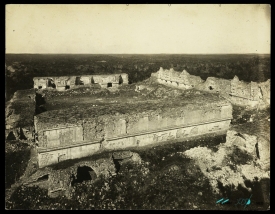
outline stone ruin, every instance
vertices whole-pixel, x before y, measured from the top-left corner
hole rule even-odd
[[[24,135],[30,134],[29,138],[34,138],[37,146],[38,166],[46,170],[40,175],[37,171],[35,181],[49,180],[52,186],[48,186],[50,195],[63,190],[69,194],[68,186],[70,186],[73,180],[70,176],[77,173],[78,167],[87,167],[96,174],[89,175],[95,177],[101,174],[114,174],[115,170],[112,158],[117,159],[128,157],[128,153],[113,153],[113,157],[95,162],[83,162],[65,171],[66,178],[59,179],[60,173],[56,171],[47,174],[48,166],[68,160],[91,156],[104,151],[113,151],[168,142],[176,142],[209,134],[224,134],[228,131],[232,117],[232,105],[238,101],[242,104],[248,101],[270,103],[270,80],[263,83],[244,83],[235,77],[232,81],[210,77],[205,82],[199,77],[191,75],[187,71],[177,72],[172,69],[166,70],[161,69],[157,72],[152,74],[151,79],[158,83],[173,87],[184,89],[192,88],[211,93],[196,93],[188,100],[183,99],[158,101],[159,108],[143,103],[124,103],[108,105],[87,107],[47,111],[36,115],[35,114],[35,89],[55,88],[60,91],[76,87],[80,85],[90,85],[97,84],[104,88],[117,87],[122,84],[128,84],[128,74],[74,76],[58,77],[34,77],[34,89],[16,92],[14,97],[6,109],[6,133],[13,129],[16,134],[18,128],[24,131]],[[155,88],[145,84],[136,86],[135,91],[139,92],[145,89],[150,91]],[[28,121],[29,114],[35,115]],[[223,96],[214,96],[213,93],[217,93]],[[28,96],[30,100],[22,100]],[[13,107],[20,103],[19,107]]]
[[[57,90],[61,91],[79,86],[80,85],[98,85],[102,88],[117,87],[120,85],[124,84],[128,84],[128,74],[124,73],[119,74],[99,75],[89,75],[73,76],[69,76],[47,77],[35,77],[33,78],[34,84],[34,88],[39,89],[51,88],[55,88]]]
[[[34,117],[34,122],[38,156],[39,167],[42,167],[60,162],[69,159],[74,159],[92,155],[107,150],[114,150],[134,147],[138,147],[168,141],[177,141],[196,136],[212,133],[220,133],[228,130],[232,116],[232,105],[226,100],[211,96],[207,98],[198,95],[190,98],[193,104],[187,104],[185,100],[176,103],[172,102],[164,104],[161,108],[153,109],[151,105],[139,104],[139,107],[135,104],[122,104],[116,105],[80,108],[73,108],[61,110],[46,111]],[[117,112],[119,106],[123,111],[123,113]],[[207,103],[206,100],[210,100],[213,99],[211,103]]]
[[[10,122],[6,126],[9,130],[6,135],[13,129],[19,127],[24,129],[12,131],[16,133],[24,131],[25,135],[32,135],[37,145],[39,168],[66,160],[84,157],[107,150],[114,150],[123,148],[143,146],[156,143],[174,140],[179,141],[189,137],[224,131],[228,130],[232,116],[232,108],[231,103],[235,104],[239,101],[248,100],[253,103],[263,101],[269,104],[269,99],[270,80],[265,83],[244,83],[236,77],[232,80],[228,80],[209,77],[206,81],[185,71],[179,72],[172,70],[165,70],[161,69],[151,75],[155,82],[184,89],[194,88],[199,90],[218,93],[222,95],[215,98],[209,93],[201,95],[195,95],[188,101],[179,100],[175,102],[171,101],[163,105],[161,100],[157,101],[162,108],[157,109],[153,106],[144,104],[124,103],[115,104],[98,107],[93,106],[74,109],[73,108],[48,111],[34,116],[34,120],[29,120],[27,124],[29,128],[30,123],[34,124],[34,129],[25,129],[24,124],[27,120],[24,115],[34,114],[35,106],[35,99],[34,92],[25,91],[34,104],[21,101],[21,96],[16,96],[20,91],[15,94],[13,103],[19,103],[28,106],[26,112],[21,108],[24,114],[17,112],[8,113],[13,109],[7,108],[6,122]],[[89,85],[98,84],[106,88],[110,85],[115,88],[121,84],[128,84],[128,74],[113,74],[111,75],[96,75],[57,77],[34,77],[34,88],[45,88],[54,86],[58,90],[65,90],[67,86],[74,87],[78,84]],[[138,85],[134,91],[139,91],[144,89],[151,90],[147,85]],[[119,113],[118,108],[125,113]]]
[[[233,104],[243,106],[249,106],[253,108],[258,108],[263,109],[270,105],[270,78],[265,82],[258,83],[254,82],[248,83],[239,80],[239,79],[236,75],[232,80],[222,79],[223,78],[208,77],[205,82],[198,76],[191,75],[185,70],[181,71],[183,72],[175,71],[171,68],[170,70],[165,69],[165,70],[161,67],[159,71],[151,74],[151,78],[157,82],[165,85],[182,89],[187,89],[194,88],[198,90],[206,91],[212,93],[218,93],[222,96],[228,100]]]
[[[165,71],[161,66],[160,70],[153,74],[151,75],[156,77],[158,82],[162,84],[164,84],[168,86],[172,86],[184,89],[188,89],[192,88],[196,85],[203,82],[203,81],[199,76],[191,75],[185,70],[184,70],[181,72],[174,71],[173,67],[169,70],[165,69]]]

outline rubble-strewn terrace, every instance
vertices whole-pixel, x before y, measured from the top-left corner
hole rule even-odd
[[[63,109],[49,111],[36,115],[37,121],[37,126],[42,129],[48,129],[67,126],[68,125],[73,125],[82,124],[83,120],[88,121],[93,121],[95,117],[108,115],[108,117],[112,117],[124,115],[145,114],[159,114],[162,112],[172,117],[173,112],[183,113],[187,114],[191,110],[198,109],[207,110],[207,108],[211,109],[211,108],[228,104],[228,102],[224,99],[215,94],[204,93],[202,92],[197,92],[200,94],[193,93],[189,95],[183,94],[177,98],[160,100],[154,99],[149,99],[142,102],[122,103],[110,103],[102,105],[93,106],[89,104],[88,106],[83,105],[76,106],[76,103],[74,103],[70,106],[63,107]]]

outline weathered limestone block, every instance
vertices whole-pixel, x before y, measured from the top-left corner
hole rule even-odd
[[[256,148],[256,152],[258,152],[259,159],[263,167],[264,168],[268,169],[270,166],[270,141],[262,137],[258,137],[257,142]]]
[[[84,85],[91,84],[91,77],[89,76],[81,76],[80,79],[80,81],[82,81]]]
[[[261,92],[263,101],[267,103],[269,106],[270,104],[270,80],[269,78],[266,82],[260,83],[259,82],[260,92]]]
[[[124,138],[114,139],[109,139],[111,140],[107,139],[106,141],[102,142],[102,144],[103,148],[112,150],[114,149],[118,149],[130,147],[135,147],[137,145],[136,142],[137,141],[132,140],[132,137],[122,137]]]
[[[226,141],[226,145],[231,147],[232,145],[236,146],[245,151],[251,154],[255,157],[257,157],[256,151],[257,137],[253,135],[249,135],[237,132],[232,130],[228,130],[227,132]]]
[[[45,153],[38,153],[38,162],[39,168],[53,164],[57,163],[58,161],[58,154],[54,153],[47,152]]]
[[[226,106],[222,106],[221,108],[221,112],[220,115],[221,113],[221,118],[232,118],[232,113],[233,109],[232,111],[232,105],[224,105]]]
[[[38,164],[40,168],[49,165],[61,162],[65,160],[86,157],[94,154],[99,151],[101,147],[100,143],[91,143],[93,144],[82,145],[78,145],[73,147],[61,148],[44,152],[38,152]]]
[[[83,124],[83,129],[84,141],[92,141],[96,140],[96,130],[97,122],[96,120],[92,122],[90,121],[88,121]]]
[[[44,136],[46,137],[47,141],[47,147],[54,147],[59,146],[61,142],[60,141],[60,133],[62,133],[61,129],[56,129],[52,130],[49,130],[44,132]]]
[[[120,75],[122,79],[122,83],[124,84],[128,84],[128,74],[124,73],[120,74]]]

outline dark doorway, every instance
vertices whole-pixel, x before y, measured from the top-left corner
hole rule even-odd
[[[112,87],[112,83],[107,83],[107,87]]]
[[[47,181],[49,177],[49,174],[45,174],[47,175],[42,176],[37,179],[38,183],[40,181]]]
[[[123,80],[120,74],[119,79],[119,84],[122,84],[123,82]]]
[[[38,86],[38,89],[42,89],[42,86]]]
[[[95,179],[97,177],[96,174],[91,167],[85,166],[79,166],[77,170],[77,175],[76,180],[74,176],[73,177],[72,186],[76,183],[80,183],[84,181],[91,180]]]
[[[56,88],[56,86],[53,80],[52,79],[48,79],[48,87]]]
[[[71,86],[67,85],[65,86],[65,90],[67,90],[71,88],[69,87]]]
[[[80,80],[81,77],[76,77],[75,84],[76,85],[84,85],[83,81]]]
[[[119,171],[121,166],[120,163],[123,159],[114,159],[113,157],[114,165],[115,163],[116,173],[120,172]]]
[[[211,86],[208,87],[210,88],[208,89],[213,90],[213,87]]]

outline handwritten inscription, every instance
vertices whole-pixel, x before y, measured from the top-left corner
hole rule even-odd
[[[250,198],[240,198],[238,199],[236,204],[235,205],[236,208],[238,205],[244,206],[244,208],[245,210],[246,206],[251,204],[251,200],[250,200],[252,196],[251,194]]]
[[[216,200],[216,204],[220,204],[218,203],[224,204],[229,201],[229,199],[225,199],[223,198],[221,199],[217,201]]]

